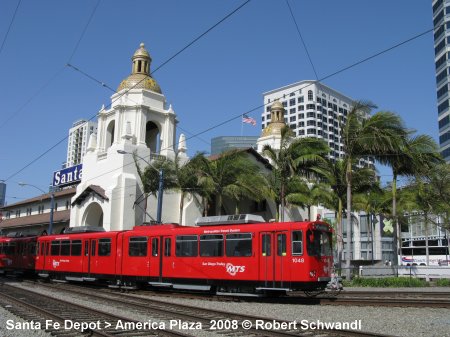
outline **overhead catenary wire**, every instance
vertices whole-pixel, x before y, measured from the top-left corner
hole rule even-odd
[[[433,28],[425,31],[394,45],[350,65],[342,68],[335,72],[318,80],[321,81],[327,79],[359,65],[399,47],[405,44],[413,41],[433,31],[435,29]],[[191,137],[187,137],[186,140],[188,140],[217,128],[241,117],[243,113],[241,113],[199,132]],[[16,172],[10,175],[5,181],[7,181],[41,158],[57,145],[51,147],[51,149],[47,150],[32,161],[23,168]],[[264,103],[244,113],[244,114],[248,114],[263,107],[264,107],[268,104]],[[312,85],[314,83],[311,83],[300,89],[294,90],[292,93]],[[67,136],[62,139],[56,144],[58,145],[69,137]],[[129,91],[131,88],[123,92],[118,99]],[[163,149],[162,150],[168,149],[174,145],[170,143],[170,145]],[[97,114],[96,114],[88,120],[92,120]],[[110,107],[114,102],[114,101],[109,104]],[[101,80],[97,82],[102,83]],[[116,168],[116,170],[120,168]]]
[[[0,54],[1,54],[5,46],[6,41],[11,30],[11,28],[14,22],[19,8],[22,0],[19,0],[16,7],[9,25],[7,29],[6,33],[2,41],[2,43],[0,47]]]
[[[39,87],[33,95],[28,99],[16,110],[10,116],[3,120],[3,122],[0,126],[0,129],[10,122],[13,118],[18,116],[21,111],[47,88],[62,72],[65,69],[66,65],[57,70],[43,85]],[[101,1],[102,0],[98,0],[92,11],[86,24],[85,24],[81,34],[73,49],[72,53],[68,59],[67,63],[71,63],[70,62],[78,49],[83,38],[86,32],[88,27],[91,22],[98,7]]]
[[[314,64],[310,55],[307,47],[305,42],[303,38],[298,24],[296,20],[291,7],[288,0],[286,0],[286,4],[288,8],[293,21],[296,27],[296,29],[302,44],[304,48],[311,66],[314,73],[317,81],[319,81],[319,77],[315,68]]]
[[[87,22],[84,27],[80,36],[70,56],[67,62],[68,63],[70,63],[76,52],[77,51],[86,32],[88,27],[92,20],[98,7],[100,4],[101,0],[97,0],[97,1],[91,13]]]
[[[190,42],[173,56],[171,57],[162,64],[155,69],[157,70],[167,64],[177,56],[200,39],[210,32],[220,24],[237,12],[252,0],[247,0],[212,26],[205,31],[196,38]],[[24,170],[43,157],[54,148],[58,145],[64,141],[68,139],[68,135],[67,135],[56,143],[56,144],[44,152],[27,164],[22,168],[12,174],[4,180],[5,182],[9,180]],[[127,94],[130,90],[140,84],[144,79],[138,82],[132,87],[126,90],[119,95],[115,100],[108,104],[110,107],[116,100],[120,99],[123,95]],[[90,77],[91,79],[96,81],[103,86],[104,86],[111,90],[116,91],[102,82],[97,80],[93,77]],[[76,70],[82,72],[78,69],[69,63],[66,65],[69,66]],[[95,118],[98,115],[96,114],[88,119],[89,121]],[[195,135],[191,137],[189,138],[195,137]],[[88,77],[90,75],[86,74]]]

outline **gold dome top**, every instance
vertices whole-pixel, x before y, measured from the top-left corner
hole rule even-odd
[[[152,60],[149,53],[145,48],[144,43],[141,43],[139,48],[137,49],[132,58],[132,73],[126,78],[121,82],[117,90],[118,91],[125,89],[146,89],[151,91],[156,92],[161,94],[162,92],[159,86],[155,80],[150,76],[150,64]]]
[[[281,135],[281,131],[286,125],[284,121],[284,118],[285,110],[282,104],[282,103],[277,100],[272,105],[270,109],[271,111],[271,121],[267,126],[262,132],[262,137],[273,135]]]
[[[140,46],[135,52],[132,58],[132,60],[133,60],[138,57],[142,57],[150,59],[151,62],[151,58],[148,52],[145,48],[145,44],[143,43],[141,43]]]

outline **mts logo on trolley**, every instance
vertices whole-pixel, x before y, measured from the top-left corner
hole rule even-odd
[[[228,272],[231,276],[235,276],[238,273],[243,273],[245,270],[245,266],[236,266],[230,263],[228,263],[226,264],[226,268],[227,274]]]

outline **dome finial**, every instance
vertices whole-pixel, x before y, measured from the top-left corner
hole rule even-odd
[[[150,69],[150,65],[152,60],[149,53],[145,48],[145,45],[142,41],[139,48],[137,49],[132,57],[132,72],[130,76],[123,80],[119,86],[117,91],[124,89],[145,89],[153,91],[157,93],[161,93],[161,90],[159,86],[156,82],[151,76]]]

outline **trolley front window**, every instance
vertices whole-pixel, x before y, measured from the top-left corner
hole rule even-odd
[[[313,256],[331,256],[332,254],[331,237],[331,233],[317,230],[312,231],[308,230],[306,234],[307,238],[307,249],[308,255]]]

